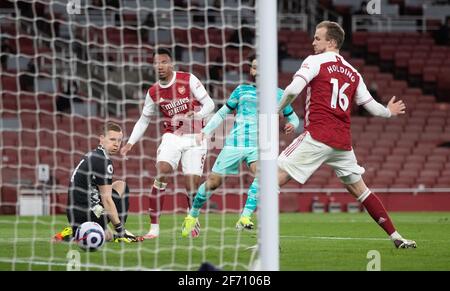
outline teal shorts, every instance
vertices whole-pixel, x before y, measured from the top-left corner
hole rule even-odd
[[[244,160],[248,166],[252,163],[258,160],[258,147],[233,147],[226,146],[222,150],[217,158],[211,172],[224,175],[235,174],[239,174],[239,166]]]

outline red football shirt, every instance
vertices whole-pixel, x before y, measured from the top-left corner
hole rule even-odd
[[[360,74],[346,61],[339,54],[332,52],[326,52],[324,53],[310,56],[304,60],[300,68],[296,73],[294,77],[302,77],[307,83],[307,96],[305,110],[305,120],[304,125],[305,131],[309,132],[313,138],[334,148],[344,150],[352,150],[350,124],[351,104],[355,98],[358,105],[362,105],[372,100],[364,83]]]
[[[146,103],[144,107],[144,115],[150,115],[154,106],[157,106],[161,114],[163,115],[162,120],[165,132],[173,132],[185,134],[188,133],[199,133],[204,125],[203,120],[194,119],[193,117],[187,118],[183,116],[190,111],[199,111],[202,105],[200,101],[207,96],[206,91],[201,83],[196,77],[189,73],[178,71],[174,73],[174,79],[166,85],[162,85],[158,82],[151,86],[146,97]]]

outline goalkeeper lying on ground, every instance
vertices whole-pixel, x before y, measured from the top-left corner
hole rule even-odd
[[[129,191],[128,187],[124,181],[116,181],[112,183],[114,168],[109,156],[118,152],[121,145],[123,134],[120,126],[112,122],[108,122],[102,129],[99,137],[101,142],[98,147],[86,154],[76,167],[71,177],[68,193],[67,217],[70,225],[53,237],[53,241],[70,241],[77,228],[83,223],[89,221],[95,222],[101,225],[105,231],[106,241],[123,242],[136,242],[143,239],[135,236],[125,229],[124,225],[126,221],[129,205],[128,195]],[[115,229],[114,234],[107,226],[110,221]]]

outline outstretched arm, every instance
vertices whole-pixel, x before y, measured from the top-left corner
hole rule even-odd
[[[232,110],[225,104],[219,109],[209,121],[199,134],[196,135],[196,140],[197,144],[201,144],[205,136],[211,134],[225,119],[226,115],[232,112]]]
[[[142,136],[145,132],[150,122],[150,115],[155,113],[155,105],[149,94],[147,93],[146,99],[143,110],[141,116],[134,126],[132,133],[126,145],[121,148],[120,152],[122,156],[126,156],[127,152],[131,150],[133,146]]]
[[[229,108],[227,104],[225,104],[219,109],[209,121],[205,127],[206,128],[203,128],[202,132],[206,134],[211,134],[225,119],[227,115],[233,111],[231,108]]]
[[[128,143],[133,145],[142,137],[148,126],[150,122],[150,118],[147,116],[143,114],[142,114],[138,121],[136,123],[134,127],[131,135],[128,141]]]
[[[304,78],[298,76],[294,78],[292,82],[288,85],[284,91],[283,96],[281,100],[279,105],[278,112],[281,113],[284,109],[284,108],[292,103],[302,91],[306,86],[307,84]]]
[[[385,117],[383,118],[388,118],[392,116],[396,116],[400,114],[404,114],[405,112],[406,107],[403,101],[401,100],[395,101],[396,97],[394,96],[393,96],[388,103],[387,107],[384,106],[373,99],[367,103],[363,105],[366,110],[371,114],[374,116]]]
[[[360,78],[359,83],[356,92],[356,103],[363,106],[371,115],[376,116],[387,118],[401,114],[405,113],[406,106],[402,100],[395,101],[396,97],[394,95],[388,103],[387,107],[386,107],[374,100],[371,94],[368,90],[360,74]]]
[[[320,62],[318,61],[316,56],[308,56],[302,63],[299,69],[295,74],[291,83],[286,88],[284,91],[283,96],[279,104],[278,112],[281,113],[287,105],[291,104],[294,101],[307,85],[312,80],[317,76],[320,70]]]
[[[240,91],[241,86],[237,86],[239,87],[235,88],[226,102],[215,114],[207,124],[203,130],[202,129],[202,133],[209,135],[210,134],[225,120],[226,116],[230,113],[237,108],[239,101]]]

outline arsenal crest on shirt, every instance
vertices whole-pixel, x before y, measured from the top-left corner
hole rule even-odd
[[[179,86],[177,89],[179,94],[184,95],[184,94],[186,91],[186,90],[185,86]]]

